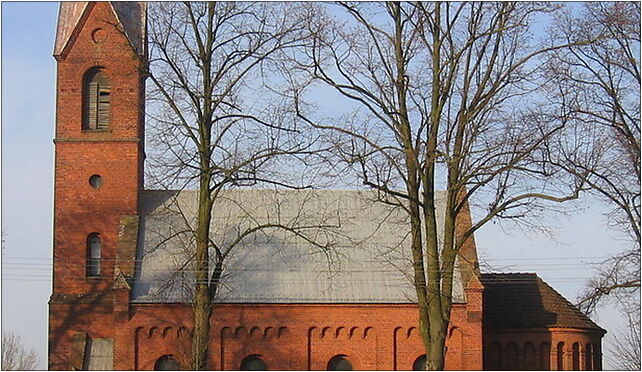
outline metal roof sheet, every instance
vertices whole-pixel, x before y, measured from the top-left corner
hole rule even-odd
[[[60,55],[70,37],[77,25],[89,2],[79,2],[73,1],[71,2],[61,2],[59,8],[57,30],[54,48],[54,55]]]
[[[127,37],[138,54],[144,54],[146,25],[146,4],[143,2],[119,2],[109,2]],[[90,2],[85,2],[72,1],[68,2],[61,2],[59,8],[57,30],[53,55],[58,56],[62,53],[82,17]]]
[[[412,278],[407,216],[400,209],[375,201],[376,193],[360,191],[313,191],[237,190],[223,192],[214,208],[211,229],[212,240],[221,247],[228,246],[244,229],[267,223],[279,223],[287,226],[310,227],[301,230],[299,236],[279,228],[264,230],[247,237],[232,252],[226,262],[222,283],[216,301],[231,303],[414,303],[416,299]],[[139,263],[132,294],[134,302],[189,302],[192,278],[189,262],[193,240],[191,234],[185,233],[196,220],[198,195],[196,191],[169,192],[165,191],[143,191],[138,256]],[[453,293],[454,302],[465,302],[460,272],[456,269]],[[439,200],[438,214],[443,216],[444,200]],[[324,249],[310,242],[330,246]],[[327,226],[320,229],[313,226]]]

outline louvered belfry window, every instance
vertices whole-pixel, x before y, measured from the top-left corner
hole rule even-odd
[[[84,99],[83,106],[83,130],[108,130],[110,119],[110,83],[106,74],[100,69],[92,69],[86,75],[83,90]]]

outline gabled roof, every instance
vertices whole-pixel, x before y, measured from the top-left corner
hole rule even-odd
[[[54,49],[54,56],[60,55],[61,53],[79,22],[81,17],[90,2],[61,2],[59,8],[57,30]]]
[[[142,55],[145,51],[146,14],[146,4],[143,2],[109,2],[110,6],[120,23],[126,36],[138,54]],[[80,2],[75,2],[61,2],[59,9],[57,30],[53,56],[57,56],[61,55],[79,24],[84,14],[90,7],[91,2],[84,1]]]
[[[410,251],[407,216],[399,209],[374,201],[376,193],[355,191],[234,190],[224,192],[213,212],[211,238],[221,246],[238,236],[239,231],[256,224],[278,221],[282,224],[316,226],[321,224],[334,227],[322,230],[311,228],[304,231],[307,237],[319,243],[332,241],[332,249],[324,250],[300,237],[278,229],[271,229],[248,237],[226,261],[225,274],[216,300],[227,303],[416,303],[416,294],[412,281],[412,266]],[[190,235],[181,233],[188,223],[193,223],[196,217],[198,192],[192,191],[170,192],[164,191],[143,191],[141,203],[141,219],[137,262],[140,263],[134,282],[132,296],[134,302],[145,303],[188,302],[190,285],[192,278],[185,248],[191,244]],[[465,302],[461,275],[457,266],[454,279],[453,300],[456,304]],[[444,195],[440,194],[438,214],[443,216],[445,204]]]
[[[534,273],[491,273],[489,274],[482,274],[481,279],[485,288],[483,300],[483,320],[484,326],[493,329],[553,328],[572,328],[604,330],[595,323]]]

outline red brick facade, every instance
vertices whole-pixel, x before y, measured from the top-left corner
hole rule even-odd
[[[544,328],[542,329],[530,329],[526,332],[522,329],[495,331],[488,331],[484,333],[484,347],[485,351],[484,370],[602,370],[601,345],[601,339],[604,333],[574,328]]]
[[[250,355],[260,355],[271,370],[325,370],[330,360],[337,355],[346,355],[356,370],[411,370],[416,359],[425,353],[416,329],[417,309],[411,305],[238,305],[226,304],[218,306],[212,319],[209,368],[217,370],[238,370],[243,359]],[[118,369],[153,369],[157,360],[164,355],[173,355],[184,365],[188,359],[189,345],[189,324],[183,320],[190,318],[189,308],[181,305],[138,305],[132,307],[133,316],[123,328],[122,338],[115,341],[133,345],[126,353],[116,356],[114,367]],[[449,349],[446,362],[447,369],[481,369],[481,322],[467,322],[467,310],[464,305],[453,308],[453,320],[447,343]],[[467,351],[463,352],[462,345],[468,345]]]
[[[143,113],[144,82],[139,67],[140,63],[127,38],[115,26],[118,21],[109,3],[89,3],[65,47],[57,57],[57,98],[55,146],[54,233],[54,259],[53,292],[50,302],[49,365],[51,369],[69,369],[74,366],[70,358],[72,337],[79,331],[88,332],[90,337],[115,337],[112,307],[115,249],[119,240],[119,228],[122,215],[137,215],[139,191],[142,187],[143,137]],[[82,129],[83,78],[86,72],[95,67],[101,67],[111,81],[111,124],[109,131],[87,131]],[[91,233],[98,233],[102,242],[101,275],[96,277],[86,277],[87,238]],[[93,175],[102,176],[102,187],[92,188],[88,179]],[[94,37],[97,32],[106,34],[106,39]]]
[[[142,186],[144,151],[144,80],[141,73],[139,56],[121,28],[115,27],[119,21],[111,5],[101,2],[88,4],[63,49],[58,53],[55,175],[54,256],[53,292],[50,302],[49,331],[49,368],[54,370],[87,368],[86,356],[91,339],[109,339],[113,341],[113,369],[153,369],[159,358],[170,354],[187,367],[191,325],[189,304],[138,304],[130,302],[130,284],[133,277],[137,234],[139,196]],[[222,370],[239,369],[244,357],[259,354],[270,369],[325,370],[333,356],[344,354],[356,370],[409,370],[424,351],[417,329],[417,307],[407,304],[281,304],[220,304],[213,311],[208,368]],[[571,329],[482,332],[484,286],[474,276],[466,290],[467,304],[454,305],[447,343],[446,369],[480,370],[484,367],[507,368],[506,361],[484,363],[484,350],[518,341],[519,367],[527,367],[524,358],[532,358],[529,352],[524,355],[524,345],[528,340],[535,345],[550,344],[551,368],[557,365],[557,342],[564,342],[565,370],[573,367],[573,343],[580,342],[579,363],[584,366],[586,343],[599,346],[601,336]],[[111,80],[109,131],[82,130],[83,80],[86,71],[100,67]],[[98,233],[102,242],[101,275],[92,278],[87,275],[88,236]],[[88,183],[91,175],[100,175],[103,183],[98,189]],[[465,252],[475,254],[473,239],[465,245],[473,247]],[[534,358],[540,358],[540,351],[536,351]]]

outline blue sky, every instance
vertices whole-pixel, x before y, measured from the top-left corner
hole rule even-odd
[[[25,345],[35,348],[41,356],[41,367],[46,367],[47,333],[47,302],[52,289],[50,281],[52,248],[53,170],[55,95],[55,61],[52,56],[58,4],[51,2],[2,2],[2,9],[2,205],[2,229],[4,241],[2,252],[2,332],[13,331],[21,336]],[[477,233],[476,238],[480,258],[496,271],[515,272],[536,272],[569,300],[574,301],[592,272],[589,262],[595,262],[623,249],[626,243],[618,239],[616,234],[608,231],[605,225],[604,206],[592,199],[585,199],[573,207],[580,208],[566,217],[551,218],[546,221],[557,228],[553,237],[546,234],[528,233],[518,230],[504,231],[499,224],[490,224]],[[612,332],[619,318],[610,308],[603,308],[596,319],[601,326]]]

